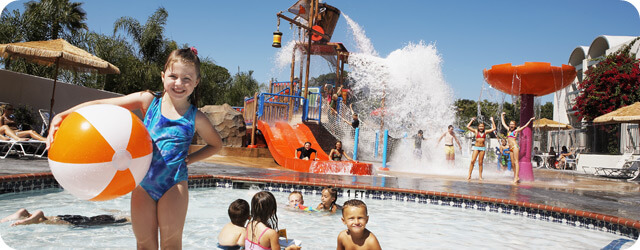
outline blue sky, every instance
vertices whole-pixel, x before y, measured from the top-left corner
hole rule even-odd
[[[631,4],[618,0],[547,0],[525,1],[513,0],[465,1],[365,1],[361,0],[339,1],[325,1],[338,8],[363,27],[379,54],[385,57],[391,52],[413,42],[435,43],[443,59],[443,71],[446,81],[452,86],[456,98],[477,99],[483,82],[482,70],[496,64],[507,63],[520,64],[526,61],[546,61],[555,65],[566,64],[570,54],[577,45],[589,45],[598,35],[623,35],[634,36],[640,33],[640,19],[636,10]],[[131,16],[143,23],[161,5],[169,11],[166,35],[180,44],[187,43],[197,47],[201,56],[209,57],[232,72],[253,70],[255,78],[262,83],[268,82],[270,78],[288,79],[288,73],[274,71],[273,61],[277,49],[271,47],[271,36],[276,27],[276,13],[289,7],[295,0],[270,0],[224,1],[112,0],[108,1],[93,0],[84,2],[83,7],[87,13],[89,30],[112,35],[114,21],[123,16]],[[344,43],[351,52],[357,52],[345,20],[341,16],[331,41]],[[292,32],[283,20],[281,27],[284,43]],[[326,67],[312,67],[312,76],[330,72]],[[8,9],[21,8],[27,0],[21,0],[9,4]],[[552,101],[552,96],[548,95],[542,101]]]

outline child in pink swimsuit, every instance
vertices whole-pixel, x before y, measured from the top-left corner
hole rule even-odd
[[[281,249],[278,240],[279,236],[277,232],[278,226],[278,219],[276,214],[277,210],[277,205],[276,200],[272,193],[265,191],[261,191],[254,195],[251,201],[251,219],[246,228],[247,234],[245,241],[245,250],[259,250],[270,249],[277,250]],[[285,250],[300,249],[300,246],[292,245]]]

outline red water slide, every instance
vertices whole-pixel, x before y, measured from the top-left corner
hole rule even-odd
[[[329,161],[328,155],[320,148],[318,143],[309,128],[301,122],[293,127],[285,122],[276,122],[275,126],[271,126],[263,121],[257,121],[258,128],[264,136],[271,154],[278,164],[286,168],[301,172],[322,173],[335,173],[361,175],[372,175],[372,164],[359,162],[343,161]],[[303,145],[307,141],[312,143],[312,147],[318,151],[318,155],[319,161],[313,161],[294,159],[295,150]]]

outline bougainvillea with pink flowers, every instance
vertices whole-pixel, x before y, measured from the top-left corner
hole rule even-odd
[[[640,62],[630,50],[634,43],[640,38],[636,39],[616,52],[606,56],[603,60],[594,67],[586,71],[586,79],[579,85],[580,93],[576,98],[575,110],[577,110],[577,116],[581,120],[591,121],[597,117],[615,110],[621,107],[640,101]]]

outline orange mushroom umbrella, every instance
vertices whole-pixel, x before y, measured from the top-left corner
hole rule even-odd
[[[530,94],[536,96],[541,96],[549,94],[566,87],[571,84],[576,75],[575,67],[569,65],[555,66],[551,66],[550,63],[542,62],[525,62],[525,65],[518,65],[514,66],[510,63],[494,65],[489,69],[483,70],[483,74],[486,81],[495,88],[507,94],[514,95]]]

